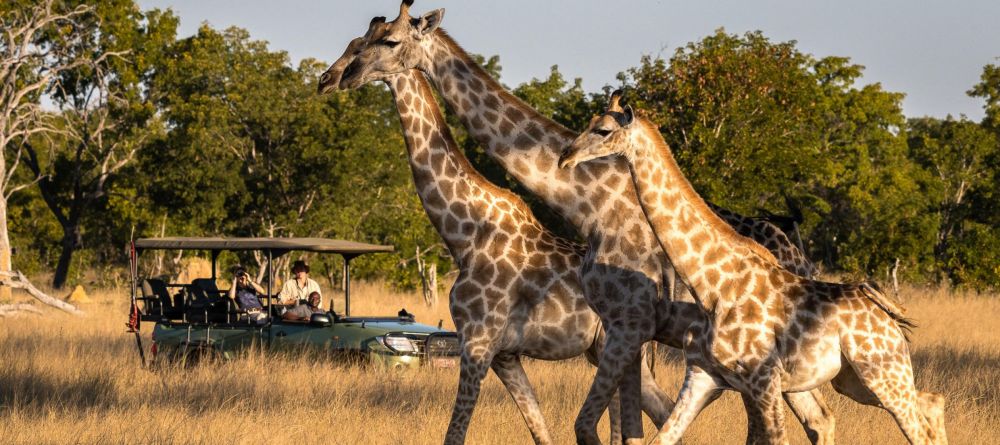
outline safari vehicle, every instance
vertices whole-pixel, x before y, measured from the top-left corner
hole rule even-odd
[[[419,323],[404,310],[395,316],[352,316],[350,309],[350,260],[364,254],[393,251],[393,247],[319,238],[176,238],[137,239],[133,244],[133,310],[129,325],[134,325],[141,359],[145,360],[136,320],[155,322],[150,351],[152,365],[174,362],[190,363],[209,356],[221,359],[231,358],[239,351],[256,345],[263,349],[326,353],[334,357],[358,360],[389,368],[405,368],[426,365],[441,367],[457,366],[460,340],[455,332]],[[315,313],[308,322],[282,321],[276,304],[272,304],[274,273],[269,266],[274,259],[293,251],[302,251],[341,255],[343,259],[345,309],[343,314],[334,313],[332,297],[329,312]],[[254,321],[216,286],[218,256],[223,251],[260,251],[267,257],[267,294],[261,298],[266,315]],[[148,250],[197,250],[210,252],[212,260],[211,277],[196,278],[189,283],[169,283],[157,278],[147,278],[138,283],[136,268],[138,254]]]

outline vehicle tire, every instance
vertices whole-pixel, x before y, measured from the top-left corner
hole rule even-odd
[[[216,349],[208,346],[197,346],[195,347],[189,347],[185,352],[182,348],[178,351],[177,356],[178,362],[182,368],[189,369],[204,363],[210,363],[221,360],[222,356]]]

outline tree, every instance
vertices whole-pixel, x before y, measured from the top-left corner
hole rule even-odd
[[[0,287],[0,298],[9,298],[11,287],[25,287],[30,291],[38,291],[18,273],[12,271],[10,242],[8,232],[7,203],[11,195],[30,184],[11,182],[17,175],[18,167],[24,155],[24,145],[31,136],[56,134],[60,131],[52,116],[42,109],[41,98],[57,89],[60,75],[79,68],[98,65],[115,54],[87,54],[74,58],[68,57],[75,49],[85,44],[93,8],[83,5],[72,8],[52,0],[45,0],[40,3],[19,1],[7,1],[3,3],[2,24],[3,33],[0,37],[0,120],[0,269],[5,286]],[[47,303],[75,312],[75,308],[54,299]]]
[[[954,278],[955,265],[950,257],[954,254],[953,239],[963,237],[966,226],[965,222],[975,216],[977,209],[970,205],[972,196],[991,186],[994,180],[994,170],[989,163],[995,160],[998,148],[997,140],[993,133],[968,120],[955,120],[949,117],[943,120],[928,118],[910,120],[909,129],[909,143],[914,159],[930,172],[935,177],[938,188],[937,192],[928,198],[937,200],[933,203],[940,218],[934,250],[935,255],[943,271]]]
[[[720,31],[678,49],[669,61],[644,57],[639,65],[620,76],[632,90],[630,101],[657,123],[685,172],[702,195],[719,204],[750,215],[760,208],[780,214],[786,196],[803,204],[806,220],[802,228],[815,256],[824,259],[828,266],[871,275],[899,257],[914,265],[924,262],[923,240],[930,239],[934,224],[921,214],[922,204],[914,198],[926,185],[922,171],[907,158],[907,147],[899,132],[906,124],[900,108],[901,94],[883,91],[878,84],[855,86],[864,68],[843,57],[814,58],[797,50],[794,42],[772,42],[758,31],[739,36]]]
[[[51,97],[57,108],[60,127],[59,137],[38,138],[25,144],[26,164],[39,179],[40,194],[62,229],[61,248],[52,283],[57,290],[65,284],[74,252],[82,246],[85,226],[92,215],[108,215],[103,211],[117,175],[133,161],[137,152],[162,131],[154,117],[154,108],[143,87],[159,54],[174,37],[177,21],[173,15],[153,11],[143,15],[131,0],[106,0],[97,4],[93,13],[86,17],[88,34],[61,57],[72,60],[91,54],[110,54],[118,56],[105,58],[102,62],[61,71]]]
[[[582,78],[574,78],[572,86],[566,81],[556,65],[552,65],[548,78],[541,80],[534,78],[514,89],[513,93],[542,114],[575,131],[581,131],[589,121],[590,117],[602,111],[600,107],[604,105],[603,99],[605,94],[586,95],[582,87]]]
[[[140,164],[160,173],[143,184],[141,194],[149,199],[155,214],[167,215],[171,233],[249,236],[310,236],[337,237],[394,245],[405,254],[439,243],[414,192],[393,102],[386,88],[370,85],[357,91],[317,96],[315,82],[325,65],[309,58],[293,68],[285,52],[268,50],[266,42],[253,40],[244,29],[232,28],[220,31],[203,25],[194,36],[177,41],[167,52],[150,84],[170,133],[140,157]],[[357,259],[354,270],[359,278],[382,272],[398,283],[411,286],[413,265],[401,270],[396,267],[400,257],[371,255]],[[323,265],[333,281],[341,269],[332,262]],[[442,256],[432,256],[428,261],[445,261]]]
[[[989,64],[984,67],[980,78],[980,82],[967,92],[972,97],[984,98],[985,102],[984,106],[985,114],[983,125],[994,130],[1000,131],[1000,65],[994,64]]]

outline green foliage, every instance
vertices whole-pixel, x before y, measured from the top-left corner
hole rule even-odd
[[[995,247],[1000,231],[995,228],[996,213],[994,189],[997,180],[995,167],[1000,159],[1000,145],[994,133],[973,122],[964,119],[956,121],[949,117],[943,120],[927,118],[910,120],[909,143],[913,156],[934,178],[934,189],[924,197],[940,220],[935,237],[934,250],[936,261],[936,270],[956,284],[976,287],[995,286],[1000,276],[994,265],[987,264],[994,251],[984,252],[983,248]]]
[[[169,232],[176,234],[220,234],[250,236],[321,236],[391,244],[400,249],[399,255],[412,255],[417,245],[425,248],[438,242],[414,194],[394,106],[386,89],[370,86],[356,92],[317,96],[315,81],[324,65],[311,59],[292,69],[286,53],[269,51],[265,42],[252,40],[245,30],[232,28],[219,32],[204,25],[195,35],[172,45],[151,84],[171,132],[160,148],[146,152],[145,164],[157,167],[161,173],[149,179],[144,193],[152,198],[157,213],[167,214]],[[355,264],[358,277],[370,276],[380,272],[403,284],[413,284],[412,269],[396,269],[400,256],[376,255],[358,259]],[[340,271],[332,262],[324,269]]]
[[[219,30],[204,25],[192,36],[176,39],[177,18],[170,11],[142,11],[130,0],[101,0],[83,27],[89,30],[66,54],[121,52],[95,70],[89,67],[62,73],[59,90],[51,96],[61,135],[28,140],[47,179],[11,198],[9,208],[16,267],[40,273],[58,262],[67,236],[66,214],[78,212],[82,252],[72,260],[70,282],[85,268],[113,277],[110,268],[125,263],[121,248],[134,226],[137,236],[182,235],[272,236],[318,236],[394,245],[396,254],[363,256],[353,261],[355,278],[384,278],[407,288],[418,284],[413,257],[418,250],[444,274],[452,264],[415,195],[391,95],[381,86],[317,96],[316,78],[326,65],[310,58],[293,67],[286,52],[273,50],[239,27]],[[815,57],[797,50],[795,42],[772,42],[759,31],[735,36],[721,30],[677,50],[669,60],[646,57],[618,77],[630,90],[628,101],[658,124],[686,174],[706,198],[742,213],[785,212],[786,197],[804,210],[803,238],[812,257],[833,269],[860,276],[881,276],[899,258],[901,276],[914,281],[941,280],[978,289],[1000,288],[1000,178],[993,167],[1000,164],[1000,67],[988,64],[969,94],[984,99],[985,121],[925,118],[906,120],[901,111],[902,94],[883,90],[879,84],[859,84],[864,68],[843,57]],[[606,105],[607,85],[601,92],[585,93],[580,79],[567,80],[554,65],[545,77],[516,86],[512,92],[547,117],[578,131]],[[545,225],[565,237],[576,237],[574,229],[514,181],[473,142],[453,115],[447,116],[455,137],[474,165],[488,179],[521,195]],[[101,164],[88,148],[103,146],[77,136],[94,128],[93,110],[101,110],[114,127],[103,133],[103,142],[136,152],[134,159],[103,179],[103,192],[82,200]],[[316,256],[309,258],[315,276],[340,281],[340,258]],[[97,85],[116,97],[92,108],[85,98]],[[473,56],[498,80],[501,72],[500,58]],[[45,36],[53,42],[70,42],[62,29]],[[232,255],[222,260],[252,264],[254,257]],[[17,180],[30,181],[36,176],[26,169]],[[21,9],[30,3],[6,2]]]
[[[980,83],[976,84],[968,93],[971,97],[978,97],[985,100],[984,109],[986,115],[983,122],[985,126],[994,130],[1000,131],[1000,65],[992,64],[988,64],[984,68],[980,78]]]
[[[827,266],[870,276],[900,257],[906,264],[924,264],[935,218],[923,212],[925,204],[912,198],[926,189],[925,175],[908,159],[906,141],[898,135],[905,123],[900,106],[902,94],[883,91],[878,84],[856,87],[863,68],[842,57],[814,58],[795,49],[795,42],[773,43],[758,31],[739,36],[719,30],[704,39],[678,49],[669,61],[646,57],[623,77],[634,92],[629,100],[659,125],[682,167],[702,195],[724,206],[751,215],[760,208],[781,214],[786,197],[803,205],[806,219],[803,228],[811,255],[826,262]]]

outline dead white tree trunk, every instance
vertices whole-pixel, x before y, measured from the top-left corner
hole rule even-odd
[[[417,245],[415,259],[419,276],[421,281],[422,293],[426,307],[434,307],[437,303],[437,278],[436,263],[427,265],[421,257],[431,249],[429,248],[423,251]]]
[[[0,305],[0,317],[6,317],[24,314],[25,313],[29,313],[37,315],[41,315],[43,313],[38,308],[31,304],[25,303],[19,303],[15,304],[8,304]]]
[[[899,258],[896,258],[893,265],[890,270],[890,274],[891,278],[892,288],[894,295],[898,297],[899,293],[899,286],[897,274],[899,268],[900,262]]]
[[[52,297],[41,291],[31,284],[29,280],[19,271],[11,272],[4,272],[0,271],[0,284],[9,288],[16,289],[22,289],[36,299],[45,304],[75,315],[82,315],[83,313],[73,305]]]

